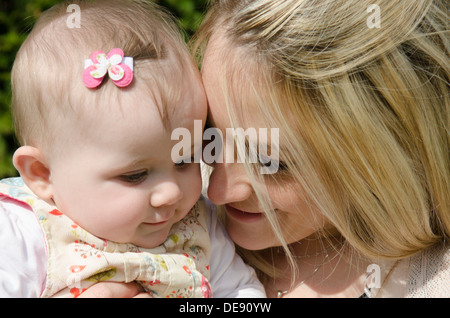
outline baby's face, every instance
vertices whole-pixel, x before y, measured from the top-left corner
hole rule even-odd
[[[66,141],[63,151],[51,158],[50,171],[55,203],[60,210],[87,231],[101,238],[121,243],[130,243],[146,248],[152,248],[164,242],[172,225],[184,217],[200,197],[202,184],[199,163],[175,163],[183,158],[171,158],[172,147],[180,141],[170,139],[173,129],[182,127],[187,128],[191,134],[192,156],[194,152],[194,120],[205,122],[207,109],[206,99],[199,77],[184,81],[186,87],[180,88],[182,96],[177,105],[166,105],[167,121],[164,125],[160,110],[147,90],[141,88],[138,82],[129,90],[120,92],[120,104],[110,100],[99,105],[92,105],[95,114],[95,119],[75,129],[82,130],[80,136],[75,133],[59,136]]]

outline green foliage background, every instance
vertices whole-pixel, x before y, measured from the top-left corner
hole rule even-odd
[[[34,22],[39,16],[41,12],[49,8],[62,0],[0,0],[0,179],[18,175],[11,162],[13,152],[18,146],[14,136],[14,131],[10,111],[10,101],[11,97],[10,86],[10,72],[17,51],[26,37]],[[197,29],[202,19],[207,4],[207,0],[156,0],[154,1],[168,8],[179,20],[180,27],[184,29],[188,37],[192,35]]]

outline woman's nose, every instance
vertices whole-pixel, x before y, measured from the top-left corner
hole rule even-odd
[[[253,190],[245,171],[243,164],[239,163],[214,163],[214,169],[210,176],[207,194],[209,199],[214,203],[218,205],[221,205],[229,203],[243,201],[249,198],[252,194]]]
[[[151,193],[150,198],[150,205],[155,208],[158,208],[164,206],[174,205],[183,198],[183,193],[179,185],[174,181],[164,181],[159,184],[155,187]]]

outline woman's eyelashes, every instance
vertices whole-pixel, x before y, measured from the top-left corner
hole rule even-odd
[[[269,169],[271,173],[269,174],[273,174],[277,173],[279,174],[286,173],[288,169],[287,165],[285,162],[274,159],[264,155],[258,154],[258,164],[263,167]]]

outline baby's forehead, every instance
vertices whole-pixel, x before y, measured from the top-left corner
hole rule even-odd
[[[138,125],[140,121],[146,121],[150,117],[153,121],[159,120],[167,130],[188,125],[188,121],[200,120],[206,118],[206,97],[198,71],[190,65],[185,65],[181,68],[175,66],[168,60],[165,66],[160,63],[156,66],[149,63],[137,67],[136,75],[133,80],[132,85],[126,88],[120,88],[109,82],[102,88],[95,90],[82,89],[86,98],[80,99],[80,106],[81,118],[85,118],[87,121],[94,122],[101,118],[108,118],[111,125],[118,121],[134,123]]]

